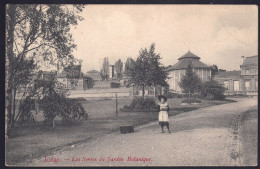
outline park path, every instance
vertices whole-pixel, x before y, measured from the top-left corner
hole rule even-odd
[[[72,146],[70,150],[64,151],[48,157],[49,162],[46,162],[44,157],[36,160],[26,166],[238,166],[242,165],[241,144],[237,138],[236,132],[239,124],[239,120],[243,112],[257,105],[257,98],[241,98],[236,101],[238,102],[209,107],[177,115],[170,118],[170,126],[172,133],[162,133],[159,124],[154,122],[135,128],[135,132],[130,134],[124,134],[116,133],[99,138],[83,144]],[[135,161],[137,159],[140,161]]]

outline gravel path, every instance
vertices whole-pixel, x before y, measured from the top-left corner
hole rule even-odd
[[[135,128],[135,132],[130,134],[124,134],[116,133],[87,142],[83,144],[72,146],[68,151],[58,152],[53,156],[39,158],[26,166],[237,166],[242,165],[239,157],[243,155],[240,151],[241,144],[238,138],[237,130],[239,126],[239,120],[243,112],[258,104],[256,98],[244,98],[236,100],[239,102],[209,107],[171,117],[170,120],[170,127],[173,133],[162,133],[158,123],[150,123],[146,125]]]

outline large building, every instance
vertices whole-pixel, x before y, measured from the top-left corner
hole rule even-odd
[[[169,81],[168,79],[169,89],[170,91],[176,93],[181,93],[182,90],[181,89],[179,85],[182,75],[184,75],[186,71],[189,64],[191,64],[194,72],[196,72],[203,82],[209,80],[211,76],[211,71],[210,67],[200,61],[200,57],[199,57],[189,51],[188,52],[179,58],[177,63],[172,66],[169,66],[166,70],[169,74]]]
[[[95,70],[90,70],[92,71],[88,71],[86,74],[86,76],[91,78],[95,81],[101,81],[102,80],[101,73],[99,71]]]
[[[258,95],[258,55],[254,56],[246,57],[242,56],[243,62],[240,66],[240,70],[234,71],[218,72],[214,78],[214,79],[218,81],[227,89],[225,93],[226,95],[233,94],[257,95]]]
[[[63,70],[60,74],[59,72],[55,77],[56,80],[62,84],[63,84],[63,85],[65,89],[74,90],[85,90],[83,91],[87,90],[88,86],[87,85],[88,78],[81,72],[81,75],[80,76],[75,82],[71,80],[67,77],[67,72]]]

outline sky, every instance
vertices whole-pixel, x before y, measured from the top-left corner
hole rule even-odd
[[[155,52],[160,54],[162,58],[161,63],[165,66],[176,64],[178,58],[185,54],[188,50],[200,57],[202,62],[208,65],[216,64],[220,69],[233,70],[239,70],[242,62],[241,56],[252,56],[258,54],[258,11],[257,6],[253,5],[87,5],[81,14],[84,18],[71,32],[77,45],[77,49],[74,52],[75,57],[83,60],[82,71],[84,72],[95,69],[99,71],[104,57],[108,57],[110,64],[114,64],[120,58],[124,63],[128,57],[137,58],[141,48],[148,48],[152,43],[156,43]]]

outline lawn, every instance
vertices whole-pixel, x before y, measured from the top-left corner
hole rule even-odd
[[[127,124],[138,126],[152,121],[156,121],[158,117],[158,112],[119,112],[116,118],[115,103],[115,99],[98,99],[94,100],[80,101],[89,115],[89,119],[82,122],[80,125],[68,126],[61,125],[59,119],[56,123],[56,128],[52,129],[50,126],[44,126],[41,121],[26,127],[17,127],[15,131],[15,136],[7,140],[6,145],[6,165],[20,165],[31,161],[32,159],[50,155],[58,150],[63,150],[68,148],[72,145],[89,141],[90,139],[94,139],[100,136],[119,131],[120,125]],[[171,109],[169,113],[170,116],[176,115],[184,112],[210,106],[232,102],[231,100],[221,101],[204,101],[199,105],[193,105],[181,106],[181,99],[173,98],[167,99]],[[118,109],[131,102],[129,98],[125,98],[123,99],[118,99],[119,104]]]

